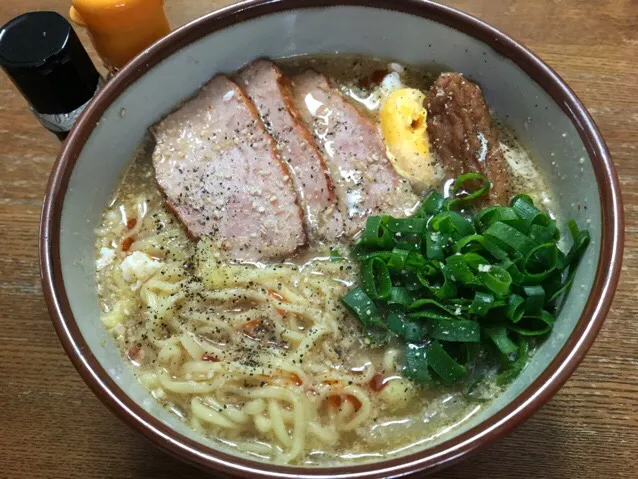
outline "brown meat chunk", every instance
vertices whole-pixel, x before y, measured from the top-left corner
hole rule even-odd
[[[153,163],[158,184],[165,194],[167,204],[181,220],[191,236],[197,238],[205,236],[212,238],[231,259],[251,261],[288,257],[307,241],[302,214],[286,170],[276,151],[274,141],[266,131],[253,104],[239,87],[225,76],[218,75],[205,85],[197,96],[172,113],[152,128],[157,143],[153,155]]]
[[[387,214],[399,217],[405,217],[418,201],[409,184],[397,174],[386,155],[386,149],[376,124],[366,117],[335,88],[326,76],[313,70],[309,70],[292,78],[293,93],[296,106],[303,119],[309,126],[328,166],[340,209],[345,222],[345,233],[351,237],[363,228],[368,215]]]
[[[488,200],[489,204],[506,204],[510,196],[510,172],[500,147],[497,131],[493,125],[491,116],[480,87],[457,73],[445,73],[440,75],[429,92],[427,100],[427,129],[430,142],[448,176],[454,178],[467,172],[480,172],[490,180],[492,184]]]
[[[302,121],[292,98],[288,80],[274,63],[268,60],[260,59],[249,64],[238,76],[238,81],[256,106],[267,129],[277,143],[278,152],[288,169],[302,206],[305,211],[305,218],[309,231],[320,238],[333,242],[343,234],[343,220],[337,206],[333,187],[324,161],[315,144],[307,125]]]

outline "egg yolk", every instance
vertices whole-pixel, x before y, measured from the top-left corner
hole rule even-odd
[[[426,186],[433,183],[435,173],[430,156],[427,132],[427,112],[424,106],[426,95],[422,91],[411,88],[402,88],[391,93],[384,102],[380,111],[380,125],[389,157],[398,173],[410,181],[421,186]]]

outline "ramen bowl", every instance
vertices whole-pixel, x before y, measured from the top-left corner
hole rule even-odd
[[[618,182],[608,150],[589,114],[569,87],[535,55],[499,31],[461,12],[428,1],[354,0],[339,2],[324,0],[264,0],[241,3],[209,14],[175,31],[146,50],[109,81],[80,118],[57,159],[48,185],[41,222],[40,247],[43,288],[54,326],[72,362],[95,394],[119,417],[164,450],[185,461],[215,473],[249,477],[385,477],[432,471],[451,464],[513,430],[550,398],[568,379],[593,343],[610,306],[620,273],[623,239],[623,215]],[[504,119],[531,151],[554,192],[559,210],[590,230],[592,241],[579,266],[573,286],[565,300],[551,336],[541,345],[528,366],[494,402],[456,429],[425,441],[416,450],[384,460],[331,467],[302,467],[264,463],[222,449],[194,431],[155,401],[136,379],[101,322],[95,279],[95,227],[126,166],[148,129],[193,93],[215,73],[234,71],[257,57],[279,58],[320,53],[344,53],[370,55],[410,64],[443,64],[479,83],[497,118]]]

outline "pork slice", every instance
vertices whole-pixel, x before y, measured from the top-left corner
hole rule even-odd
[[[386,155],[386,149],[377,126],[353,105],[345,99],[337,89],[333,87],[326,76],[313,70],[309,70],[292,78],[293,91],[295,103],[305,122],[309,125],[315,139],[325,157],[335,189],[340,209],[344,218],[346,234],[353,235],[364,227],[366,216],[373,214],[388,214],[399,217],[408,215],[418,200],[412,191],[410,185],[397,174]]]
[[[305,219],[310,233],[329,241],[333,241],[343,234],[343,220],[337,205],[333,187],[322,156],[318,151],[308,127],[301,119],[292,98],[288,80],[273,62],[266,60],[256,60],[243,70],[238,77],[239,82],[255,105],[267,129],[276,142],[278,151],[288,169],[305,212]]]
[[[459,73],[444,73],[438,77],[428,94],[427,103],[427,131],[432,147],[448,176],[455,177],[468,172],[479,172],[488,178],[492,183],[487,202],[491,204],[506,204],[510,196],[510,172],[500,146],[499,137],[480,87]]]
[[[153,159],[157,182],[165,194],[168,206],[173,210],[193,237],[210,237],[231,260],[253,261],[286,257],[292,254],[307,241],[301,210],[285,169],[276,151],[274,142],[265,129],[254,106],[242,90],[226,76],[218,75],[206,84],[197,96],[151,128],[156,140]]]

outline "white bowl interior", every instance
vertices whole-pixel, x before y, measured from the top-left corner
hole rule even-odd
[[[539,166],[547,172],[563,215],[590,229],[593,243],[580,266],[571,292],[561,312],[551,337],[543,344],[530,365],[493,404],[455,430],[422,445],[428,447],[467,430],[498,411],[524,390],[548,365],[575,326],[590,292],[599,257],[601,220],[598,188],[588,155],[573,125],[548,95],[515,64],[473,38],[436,22],[407,14],[373,8],[337,6],[323,9],[306,9],[269,15],[215,32],[184,48],[149,71],[127,89],[107,110],[86,143],[70,179],[61,217],[61,258],[63,277],[72,310],[86,342],[108,374],[135,402],[180,433],[212,446],[155,402],[136,380],[101,323],[94,274],[94,230],[123,170],[147,129],[194,92],[216,72],[232,72],[256,57],[282,57],[303,54],[344,52],[380,56],[411,64],[442,63],[480,83],[497,117],[504,120],[534,152]]]

